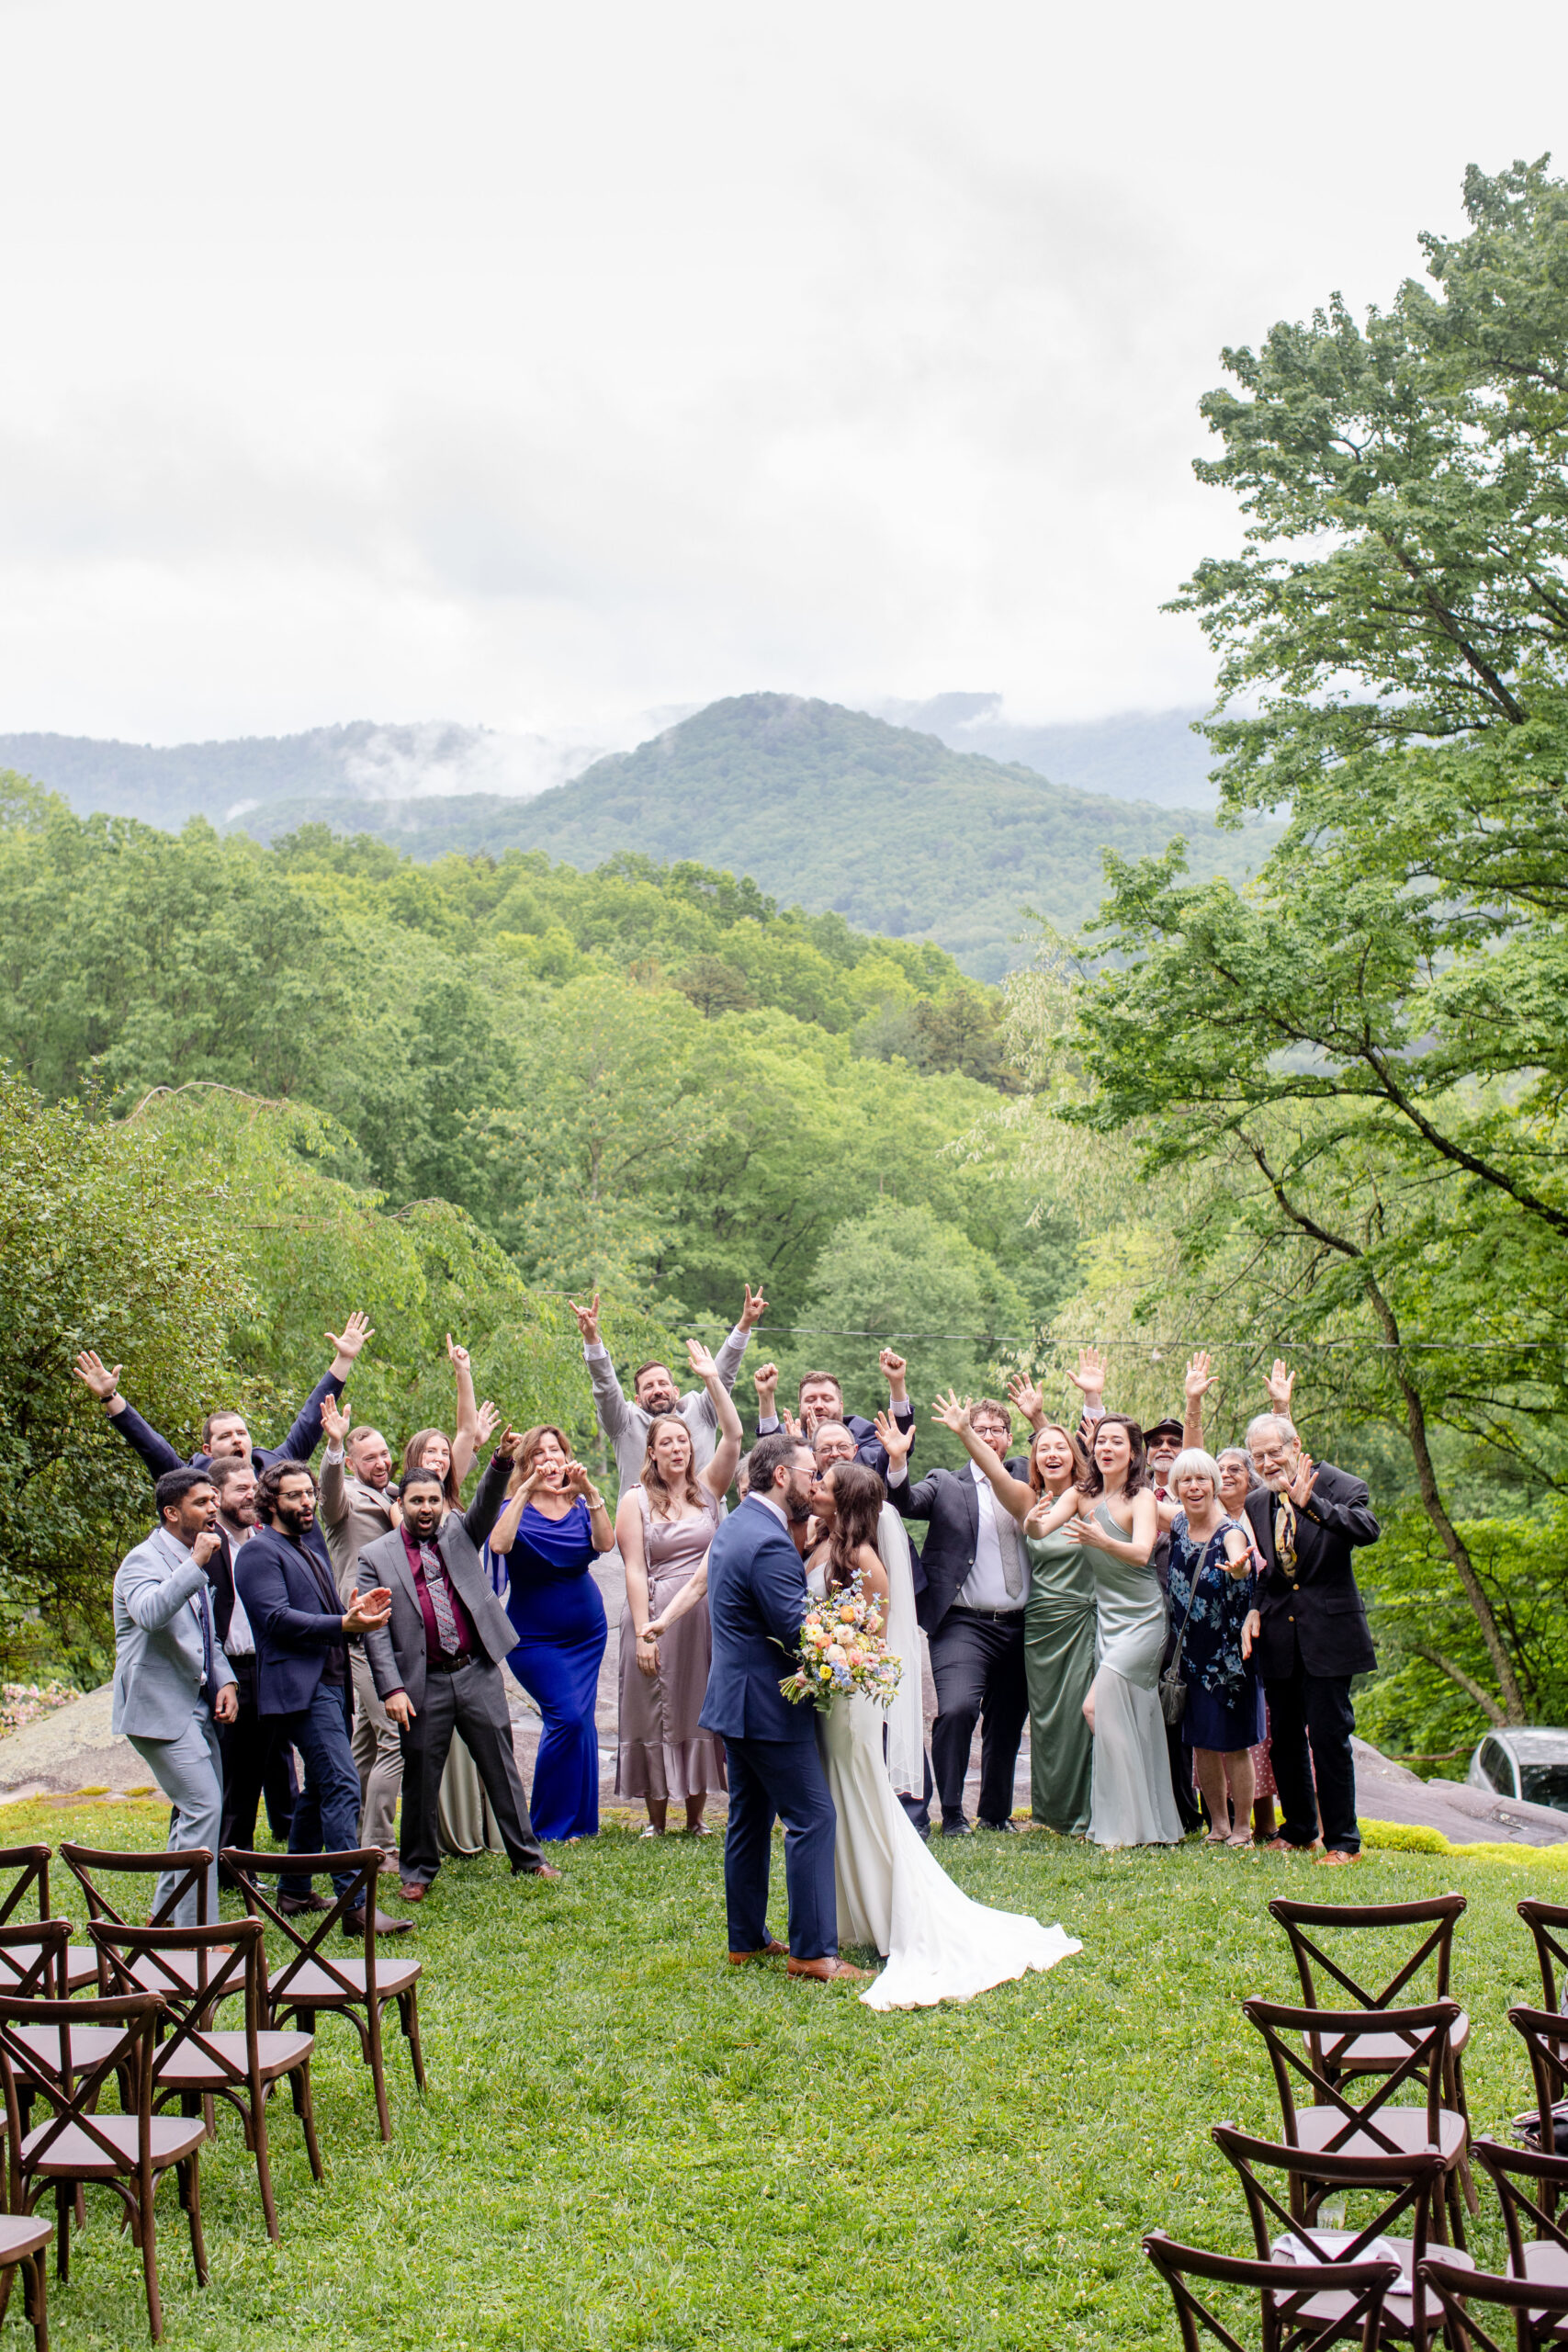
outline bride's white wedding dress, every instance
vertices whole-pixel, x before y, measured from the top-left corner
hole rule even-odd
[[[1034,1969],[1044,1971],[1082,1947],[1060,1928],[976,1904],[964,1894],[924,1844],[899,1804],[883,1758],[884,1713],[871,1700],[840,1699],[818,1717],[818,1739],[838,1819],[834,1863],[840,1942],[874,1947],[887,1963],[861,1998],[880,2011],[964,1999]],[[807,1579],[815,1598],[824,1597],[823,1571],[814,1567]],[[906,1655],[906,1671],[918,1671],[919,1649]]]

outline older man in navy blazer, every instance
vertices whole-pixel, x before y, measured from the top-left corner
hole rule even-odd
[[[795,1658],[808,1598],[801,1559],[789,1531],[807,1517],[815,1472],[812,1454],[800,1442],[781,1432],[760,1438],[750,1455],[748,1496],[715,1535],[707,1565],[713,1656],[700,1726],[725,1738],[730,1801],[725,1861],[729,1958],[732,1963],[785,1953],[766,1929],[772,1831],[775,1817],[784,1822],[790,1974],[819,1979],[864,1975],[838,1959],[834,1857],[837,1818],[818,1747],[814,1708],[785,1702],[778,1686]]]

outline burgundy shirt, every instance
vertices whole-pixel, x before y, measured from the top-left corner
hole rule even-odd
[[[420,1555],[420,1544],[405,1521],[400,1530],[424,1623],[427,1663],[440,1662],[447,1654],[441,1647],[435,1615]],[[475,1648],[471,1626],[449,1575],[446,1584],[458,1642],[457,1656],[470,1656]],[[439,1535],[431,1545],[439,1554]]]

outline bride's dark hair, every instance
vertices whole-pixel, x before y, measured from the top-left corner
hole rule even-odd
[[[829,1532],[825,1580],[829,1593],[847,1588],[856,1573],[858,1551],[863,1546],[875,1550],[877,1525],[886,1494],[883,1479],[873,1469],[854,1460],[834,1464],[829,1471],[835,1520]]]

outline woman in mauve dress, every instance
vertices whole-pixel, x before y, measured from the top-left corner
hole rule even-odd
[[[716,1452],[701,1472],[694,1472],[691,1435],[678,1416],[660,1415],[650,1423],[641,1483],[622,1495],[616,1515],[616,1538],[626,1572],[626,1598],[620,1626],[616,1794],[642,1798],[649,1818],[644,1836],[664,1835],[670,1802],[684,1803],[688,1833],[707,1835],[704,1815],[708,1792],[727,1786],[722,1742],[697,1726],[712,1655],[706,1600],[695,1600],[663,1625],[663,1614],[704,1566],[739,1454],[742,1425],[706,1349],[689,1341],[690,1364],[713,1400],[719,1430]]]

